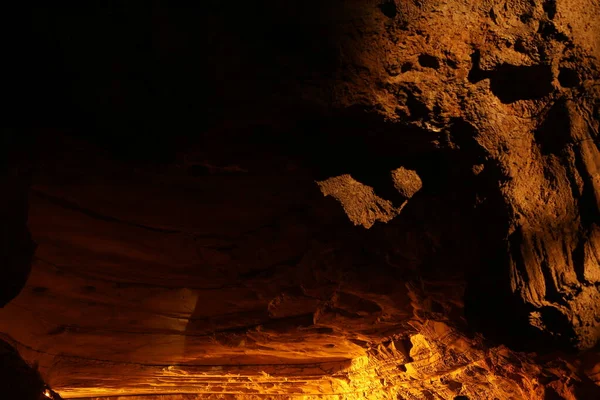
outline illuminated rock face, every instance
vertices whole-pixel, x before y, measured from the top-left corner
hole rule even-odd
[[[452,165],[457,181],[448,184],[458,186],[471,179],[474,202],[485,222],[474,228],[490,235],[488,240],[503,243],[472,271],[467,305],[470,319],[501,335],[510,336],[508,328],[532,326],[531,337],[585,349],[595,346],[600,330],[600,293],[598,289],[600,270],[597,253],[598,189],[597,171],[600,157],[596,142],[599,128],[599,87],[600,19],[588,20],[600,10],[595,2],[527,2],[515,0],[502,5],[494,2],[385,2],[380,11],[357,4],[354,17],[348,17],[348,23],[359,27],[341,41],[347,69],[341,69],[338,87],[340,106],[363,104],[396,124],[397,135],[411,135],[408,128],[421,129],[420,134],[438,142],[442,153],[455,153],[460,162]],[[436,183],[433,176],[424,176],[424,187]],[[410,162],[398,154],[397,163]],[[492,320],[480,320],[486,312]]]
[[[311,25],[301,51],[320,55],[309,62],[285,46],[285,34],[275,38],[259,23],[271,45],[245,48],[245,28],[252,37],[250,22],[222,42],[239,50],[239,63],[216,42],[206,50],[215,65],[227,61],[224,71],[232,77],[250,71],[258,77],[252,82],[209,75],[209,85],[222,86],[213,106],[223,117],[187,144],[177,145],[149,104],[136,109],[127,78],[116,61],[114,82],[95,91],[82,73],[77,101],[102,109],[103,135],[123,135],[104,148],[88,139],[46,132],[31,146],[37,160],[29,195],[29,229],[37,246],[26,285],[14,300],[27,275],[32,247],[25,228],[25,189],[29,183],[21,174],[5,185],[14,196],[0,210],[12,223],[4,251],[12,278],[3,280],[6,305],[0,312],[1,339],[14,346],[28,363],[37,362],[43,379],[64,398],[249,399],[508,399],[599,398],[600,356],[593,350],[578,355],[547,352],[568,347],[591,349],[598,338],[600,268],[597,259],[597,145],[599,114],[600,5],[593,1],[523,2],[355,1],[323,6],[309,1],[288,9],[278,3],[262,10],[274,20],[285,19],[288,31]],[[161,26],[157,65],[194,75],[179,47],[186,36],[176,22],[190,22],[186,13],[157,9],[153,22]],[[267,62],[251,64],[253,51],[274,52],[283,50]],[[206,23],[213,39],[230,30],[207,18]],[[109,91],[113,109],[94,98],[102,90]],[[235,8],[215,19],[222,22],[235,20]],[[142,157],[149,147],[155,149],[150,163]],[[171,160],[156,156],[177,149]],[[144,137],[156,119],[159,129]],[[126,132],[142,124],[137,136]]]

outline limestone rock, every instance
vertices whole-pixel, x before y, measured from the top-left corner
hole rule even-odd
[[[396,208],[389,200],[383,199],[375,194],[372,188],[357,181],[349,175],[344,175],[331,178],[317,183],[325,196],[331,196],[340,202],[349,219],[356,225],[361,225],[366,228],[371,228],[376,221],[387,222],[399,214],[404,205]],[[414,186],[398,189],[400,191],[405,190],[409,191],[414,189]]]
[[[89,9],[40,6],[34,10],[35,38],[7,61],[36,56],[11,87],[19,88],[35,76],[35,86],[6,97],[22,99],[33,125],[62,127],[56,130],[31,128],[39,140],[25,146],[35,154],[30,183],[20,173],[1,177],[2,258],[15,274],[1,275],[0,288],[11,287],[0,313],[1,337],[16,350],[3,355],[25,361],[23,377],[38,364],[37,390],[43,381],[64,398],[159,399],[411,399],[600,399],[600,356],[596,347],[600,317],[598,136],[600,121],[600,4],[591,0],[553,1],[386,0],[270,1],[262,2],[199,2],[193,7],[167,6],[165,2],[134,1]]]
[[[393,183],[394,181],[394,187],[399,191],[401,195],[408,199],[409,199],[418,191],[422,188],[422,182],[416,171],[409,170],[403,167],[399,167],[401,168],[396,169],[391,172]]]

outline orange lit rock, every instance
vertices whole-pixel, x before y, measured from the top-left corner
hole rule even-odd
[[[598,162],[600,11],[597,1],[563,1],[370,1],[222,3],[179,9],[155,2],[71,13],[38,14],[37,23],[55,26],[45,36],[70,67],[72,104],[64,109],[82,108],[82,128],[71,133],[40,130],[29,196],[23,183],[2,178],[2,214],[9,223],[2,235],[3,288],[12,288],[0,313],[1,339],[18,350],[21,358],[38,369],[45,382],[64,398],[117,399],[404,399],[600,399],[600,361],[596,345],[600,318],[598,243]],[[24,212],[28,203],[29,229],[38,247],[32,260]]]

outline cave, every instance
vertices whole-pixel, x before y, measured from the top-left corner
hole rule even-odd
[[[289,0],[179,2],[130,0],[117,2],[4,6],[4,118],[0,164],[0,400],[163,400],[359,400],[600,399],[600,3],[588,0],[525,1],[411,0]]]

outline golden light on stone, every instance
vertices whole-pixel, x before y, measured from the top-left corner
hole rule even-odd
[[[32,393],[32,399],[0,393],[0,400],[81,399],[142,400],[261,400],[600,399],[600,145],[600,1],[344,0],[199,2],[196,7],[167,6],[167,2],[132,1],[99,8],[36,7],[34,35],[10,61],[27,66],[23,80],[5,73],[21,95],[25,111],[16,124],[71,126],[70,130],[37,131],[14,152],[8,165],[0,159],[0,361],[10,357],[20,367],[0,374],[0,389],[24,375],[24,384],[12,386]]]

